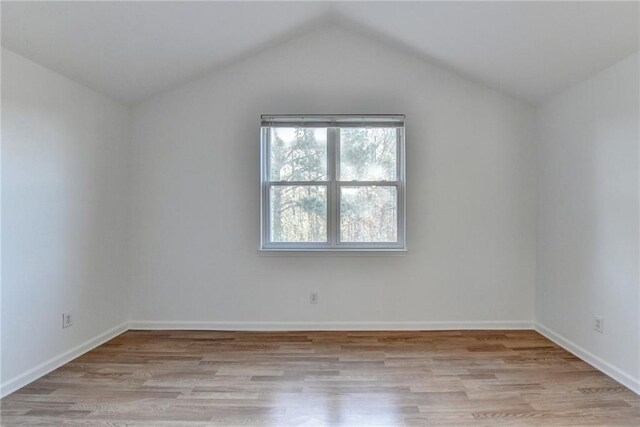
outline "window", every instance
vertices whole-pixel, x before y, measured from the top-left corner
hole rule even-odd
[[[262,116],[261,127],[261,250],[306,251],[405,251],[405,210],[404,115],[355,116],[351,115],[326,116],[313,115],[309,116]]]

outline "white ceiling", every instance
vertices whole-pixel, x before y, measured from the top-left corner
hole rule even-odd
[[[301,34],[326,22],[336,23],[402,49],[517,97],[535,103],[637,51],[639,46],[639,2],[263,2],[18,2],[2,1],[2,45],[45,66],[125,103],[135,103],[238,59]]]

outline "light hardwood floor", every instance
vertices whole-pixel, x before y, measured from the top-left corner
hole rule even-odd
[[[263,332],[157,331],[129,331],[71,362],[0,401],[2,426],[34,425],[103,426],[353,426],[580,425],[640,425],[640,397],[533,331],[357,332]]]

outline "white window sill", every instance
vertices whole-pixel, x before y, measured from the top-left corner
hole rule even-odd
[[[273,256],[277,257],[282,256],[291,256],[295,257],[300,256],[330,256],[347,257],[351,256],[360,257],[400,256],[405,256],[408,252],[407,248],[395,249],[317,249],[275,249],[270,248],[266,249],[258,249],[258,255],[269,257]]]

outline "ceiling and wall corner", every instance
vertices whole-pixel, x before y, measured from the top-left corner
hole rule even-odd
[[[336,24],[408,51],[427,61],[531,103],[536,103],[638,51],[638,2],[244,2],[24,2],[2,1],[2,46],[126,104],[134,104],[266,48],[297,37],[324,24]]]

